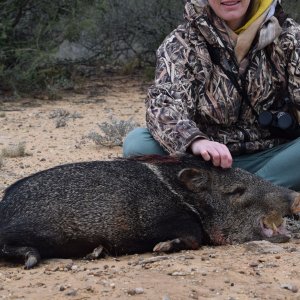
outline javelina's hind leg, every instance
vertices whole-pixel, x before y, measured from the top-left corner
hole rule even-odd
[[[37,265],[40,261],[40,255],[37,249],[29,247],[16,247],[5,245],[3,246],[2,252],[5,256],[16,257],[22,257],[25,259],[25,263],[24,268],[26,269],[30,269]]]
[[[103,254],[104,247],[101,245],[99,246],[92,251],[94,252],[87,254],[89,255],[86,255],[84,259],[89,260],[93,260],[97,259],[101,256],[103,256],[104,252]]]
[[[155,246],[153,250],[155,252],[176,252],[182,250],[195,250],[199,248],[200,246],[199,242],[193,237],[186,237],[184,238],[177,238],[169,241],[161,242],[155,245]]]

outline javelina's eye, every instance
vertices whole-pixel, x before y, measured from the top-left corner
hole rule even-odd
[[[234,189],[231,189],[233,190],[227,192],[226,194],[229,195],[237,195],[237,194],[241,195],[245,193],[246,189],[246,187],[238,186],[239,187],[234,187]]]
[[[233,187],[230,191],[226,192],[226,196],[229,198],[231,203],[233,204],[237,204],[242,202],[242,197],[246,190],[246,187],[242,186],[236,186],[238,187]]]

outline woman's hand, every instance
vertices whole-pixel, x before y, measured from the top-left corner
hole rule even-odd
[[[223,168],[230,168],[232,165],[232,157],[230,152],[227,147],[223,144],[216,142],[204,139],[198,139],[193,142],[192,143],[190,147],[191,150],[194,155],[202,156],[202,158],[206,161],[212,160],[213,165],[219,167],[219,166]]]

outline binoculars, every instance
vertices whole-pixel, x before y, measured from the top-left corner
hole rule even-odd
[[[258,122],[261,127],[269,129],[270,131],[274,136],[291,138],[295,138],[300,136],[300,127],[299,125],[290,113],[281,111],[274,112],[266,111],[262,111],[258,116]]]

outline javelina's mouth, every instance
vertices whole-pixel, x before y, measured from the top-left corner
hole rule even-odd
[[[290,238],[290,234],[286,227],[286,220],[281,217],[281,216],[274,212],[271,212],[270,214],[264,217],[260,220],[260,224],[263,236],[267,238],[272,238],[281,236],[284,238],[288,239]]]
[[[289,231],[286,228],[286,221],[282,219],[282,223],[279,225],[274,223],[270,224],[266,224],[262,219],[260,223],[263,235],[266,237],[271,237],[275,235],[283,235],[287,236],[289,235]]]

